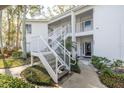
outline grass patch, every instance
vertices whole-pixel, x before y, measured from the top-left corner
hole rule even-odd
[[[54,83],[49,75],[45,69],[46,68],[44,68],[40,65],[35,65],[31,67],[29,67],[23,71],[22,70],[21,76],[24,78],[29,82],[33,84],[39,85],[52,86],[54,85]]]
[[[0,69],[5,68],[11,68],[20,66],[30,64],[30,61],[25,60],[21,59],[19,59],[9,58],[5,60],[5,61],[4,63],[2,59],[0,59]]]
[[[34,88],[35,86],[31,84],[25,82],[21,79],[17,78],[14,78],[11,76],[0,74],[0,88]]]

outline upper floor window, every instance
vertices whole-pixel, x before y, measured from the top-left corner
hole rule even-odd
[[[31,24],[26,24],[26,31],[29,35],[30,34],[32,33],[32,29]]]
[[[88,20],[84,22],[84,30],[87,31],[92,29],[92,21],[90,20]]]

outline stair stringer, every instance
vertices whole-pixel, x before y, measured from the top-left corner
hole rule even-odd
[[[58,83],[58,73],[55,72],[48,63],[47,61],[41,52],[37,53],[32,53],[33,56],[37,56],[40,60],[43,65],[47,71],[49,75],[50,75],[54,82]]]

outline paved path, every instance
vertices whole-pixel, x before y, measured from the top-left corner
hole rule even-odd
[[[105,86],[100,82],[98,77],[95,71],[95,68],[88,62],[90,61],[80,61],[79,63],[81,70],[81,74],[74,73],[70,78],[61,85],[61,87],[68,88],[97,88],[95,87],[100,88],[104,88]]]
[[[0,73],[5,74],[12,75],[10,76],[21,78],[20,73],[25,69],[30,66],[32,66],[30,64],[28,65],[26,65],[12,68],[6,69],[0,69]],[[34,63],[34,65],[36,64],[40,64],[38,63]]]

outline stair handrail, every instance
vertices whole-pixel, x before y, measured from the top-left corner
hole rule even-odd
[[[44,43],[48,48],[54,55],[58,61],[62,64],[67,66],[65,63],[56,53],[49,45],[42,37],[43,36],[35,36],[37,35],[31,37],[39,37]]]
[[[58,44],[61,48],[65,50],[65,53],[69,56],[70,56],[71,59],[74,60],[74,63],[70,63],[73,65],[77,64],[76,63],[76,59],[72,57],[70,52],[65,48],[64,47],[61,43],[56,40],[55,39],[56,44]]]

